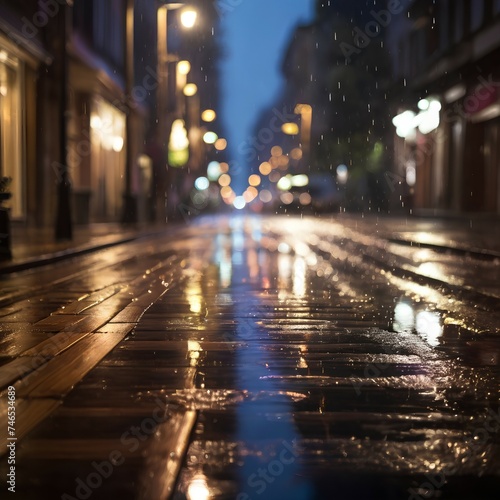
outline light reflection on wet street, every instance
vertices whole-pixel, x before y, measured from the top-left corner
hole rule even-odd
[[[426,474],[453,468],[463,461],[456,476],[472,478],[479,474],[494,474],[499,458],[485,443],[470,456],[468,443],[496,403],[496,384],[486,383],[486,374],[460,363],[442,334],[448,329],[439,306],[448,299],[430,288],[427,295],[421,285],[422,296],[409,297],[404,288],[394,297],[393,286],[386,274],[371,266],[368,280],[363,268],[337,266],[322,253],[312,250],[311,239],[320,247],[327,241],[322,234],[308,231],[311,221],[269,221],[233,219],[229,235],[217,238],[214,263],[219,271],[219,283],[234,329],[223,338],[239,342],[229,366],[199,365],[205,390],[243,389],[246,397],[231,409],[202,411],[181,477],[178,497],[203,498],[199,484],[204,484],[205,495],[221,492],[231,498],[330,498],[329,488],[337,488],[335,498],[403,498],[408,489],[419,495],[426,493]],[[222,432],[229,420],[233,432],[229,442]],[[345,260],[361,264],[360,254],[345,255]],[[447,492],[437,481],[436,497]],[[211,322],[211,305],[207,304],[207,321]],[[428,297],[438,296],[436,301],[423,302]]]
[[[92,498],[163,498],[169,494],[176,499],[203,500],[211,498],[260,499],[496,498],[500,466],[499,362],[499,261],[462,258],[435,250],[401,245],[336,221],[244,216],[229,218],[202,218],[183,230],[145,243],[130,244],[105,255],[108,271],[89,272],[65,283],[62,263],[53,276],[61,280],[60,294],[120,285],[133,299],[131,306],[98,327],[92,335],[111,336],[130,323],[127,335],[66,394],[19,384],[20,397],[42,401],[62,399],[62,405],[28,435],[21,448],[21,459],[38,495],[25,498],[57,498],[39,489],[57,477],[63,492],[75,494],[74,480],[92,471],[91,460],[103,460],[113,448],[122,450],[126,458],[110,479],[92,491]],[[158,423],[139,448],[126,433],[132,423],[149,421],[159,400],[166,409],[167,421]],[[102,314],[123,300],[115,295],[95,302]],[[154,280],[139,292],[133,287],[142,280]],[[30,277],[13,277],[20,285]],[[154,296],[149,302],[143,302],[144,293]]]

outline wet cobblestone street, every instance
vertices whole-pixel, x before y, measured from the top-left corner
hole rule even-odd
[[[34,271],[5,277],[0,304],[0,380],[2,384],[2,440],[7,417],[3,407],[8,387],[16,388],[16,468],[18,499],[167,499],[382,499],[484,499],[497,497],[500,465],[499,369],[500,363],[500,261],[493,252],[480,256],[461,248],[459,254],[436,238],[434,246],[410,245],[386,231],[370,231],[366,221],[358,226],[349,221],[241,216],[198,219],[190,225]],[[5,454],[1,466],[2,480],[8,472]]]

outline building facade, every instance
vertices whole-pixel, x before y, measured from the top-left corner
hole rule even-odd
[[[153,160],[147,154],[147,139],[158,120],[157,99],[160,87],[166,86],[167,111],[173,116],[184,111],[177,99],[184,98],[175,83],[176,66],[181,58],[192,59],[194,68],[204,68],[185,78],[189,81],[199,80],[198,109],[215,103],[217,79],[214,75],[217,61],[214,42],[206,43],[207,51],[200,53],[200,37],[212,40],[216,13],[211,3],[202,2],[198,5],[205,16],[202,32],[190,39],[178,40],[184,35],[178,27],[177,3],[145,0],[0,0],[0,175],[11,178],[10,216],[14,223],[41,226],[58,226],[62,217],[69,224],[149,220],[153,178]],[[158,74],[159,13],[165,4],[172,4],[173,15],[167,23],[169,48],[166,79]],[[166,153],[156,168],[167,170]],[[168,144],[169,130],[164,130],[161,148]],[[209,78],[212,83],[209,92],[202,86]],[[172,50],[179,52],[174,59]]]
[[[500,66],[500,0],[416,0],[407,3],[406,12],[394,25],[388,27],[387,37],[392,57],[394,78],[391,94],[391,111],[395,128],[393,192],[412,208],[465,212],[500,213]]]

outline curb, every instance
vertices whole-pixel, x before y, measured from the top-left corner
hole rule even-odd
[[[121,244],[147,237],[153,236],[162,232],[162,230],[134,234],[124,237],[117,237],[114,239],[99,243],[92,243],[84,244],[80,246],[56,252],[44,254],[38,256],[27,258],[21,261],[15,262],[8,262],[4,264],[0,263],[0,276],[14,273],[45,266],[78,256],[87,254]]]

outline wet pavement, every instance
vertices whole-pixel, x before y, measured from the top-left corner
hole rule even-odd
[[[0,299],[0,373],[2,409],[2,480],[7,473],[6,405],[10,386],[16,392],[16,494],[23,499],[87,498],[158,499],[342,499],[497,498],[500,481],[499,341],[500,307],[500,262],[493,247],[482,256],[460,228],[453,228],[453,238],[421,228],[421,245],[407,245],[405,232],[386,221],[376,227],[365,220],[243,216],[231,218],[206,217],[153,236],[35,270],[3,277]]]

